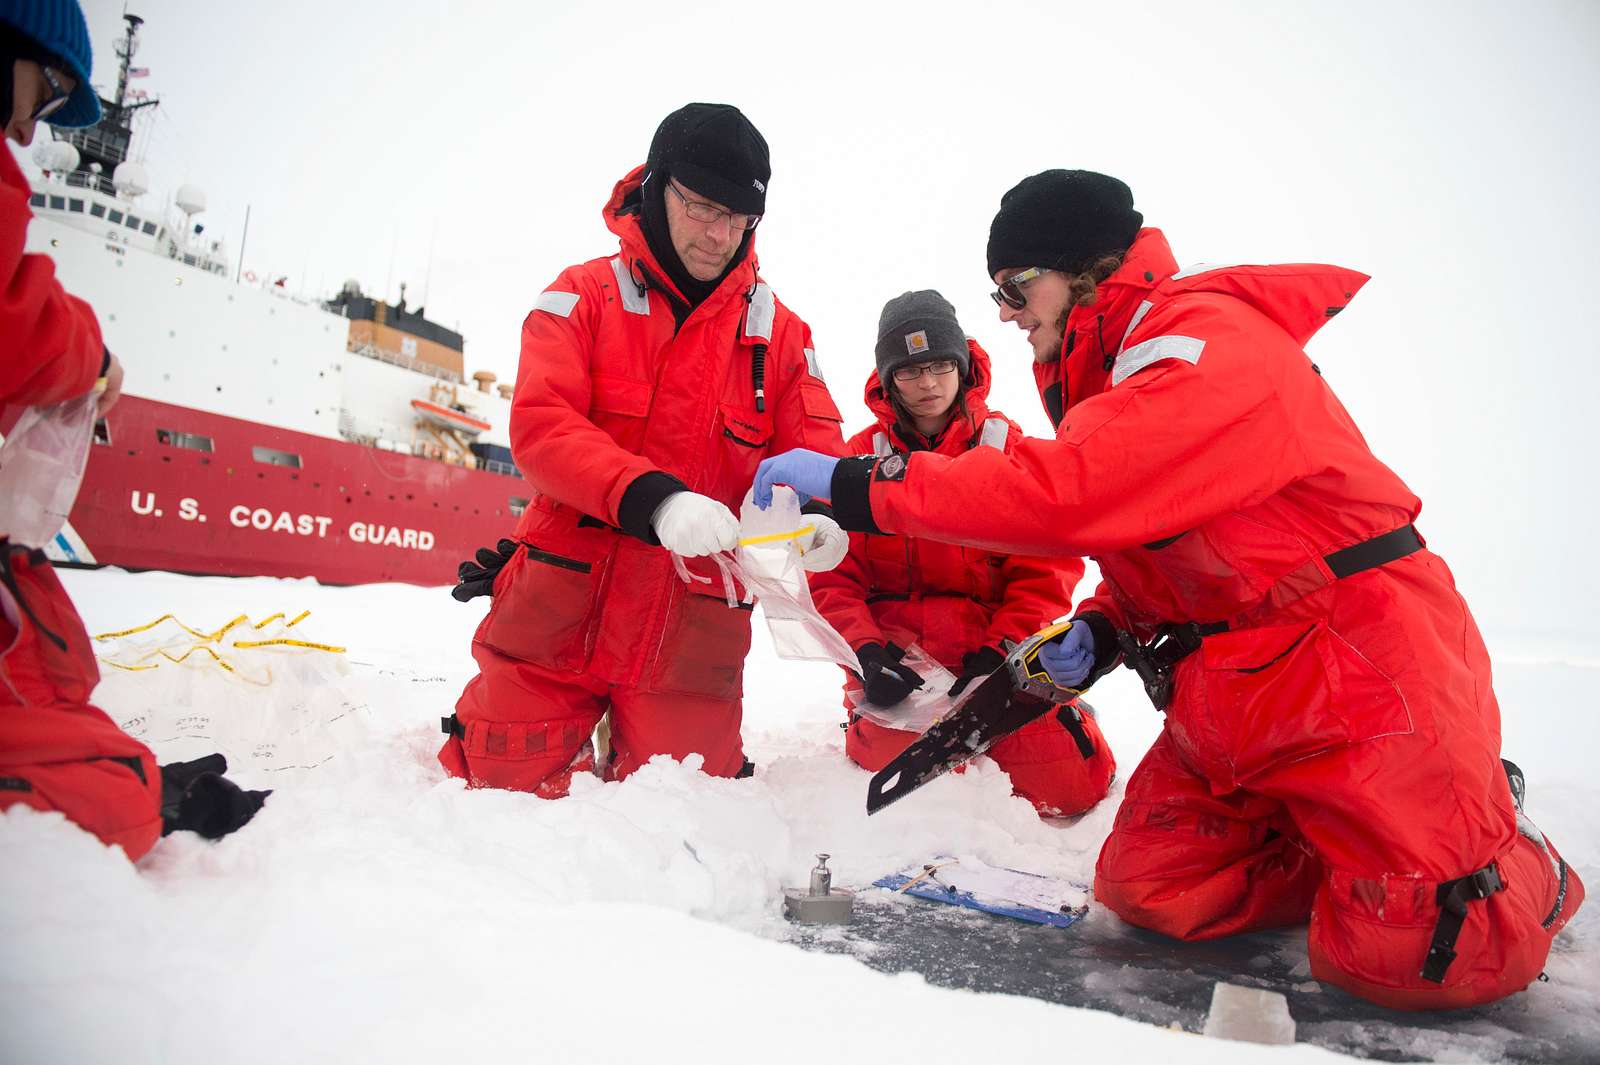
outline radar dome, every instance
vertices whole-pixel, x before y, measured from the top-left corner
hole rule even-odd
[[[80,158],[78,150],[66,141],[42,141],[35,149],[33,154],[34,160],[42,169],[55,172],[70,172],[76,169]]]
[[[113,174],[113,183],[119,194],[132,198],[142,195],[150,189],[148,175],[143,165],[134,161],[125,161],[117,166]]]
[[[185,184],[178,189],[175,196],[175,204],[187,215],[193,215],[205,211],[207,204],[206,196],[203,190],[195,185]]]

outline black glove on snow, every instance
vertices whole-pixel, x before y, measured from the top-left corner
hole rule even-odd
[[[271,790],[247,791],[220,775],[227,769],[223,754],[217,753],[187,762],[161,766],[163,835],[182,830],[193,831],[208,839],[218,839],[245,825],[262,806]]]
[[[476,561],[469,560],[461,562],[458,568],[458,583],[452,590],[452,596],[459,601],[466,602],[479,596],[492,595],[494,581],[500,571],[510,559],[520,545],[515,541],[508,539],[500,539],[494,551],[487,547],[478,549],[475,554]]]
[[[886,708],[896,705],[907,697],[910,692],[923,686],[923,678],[913,670],[899,662],[905,652],[894,644],[882,645],[869,642],[857,650],[867,700],[877,706]]]
[[[962,659],[962,672],[950,689],[949,694],[952,698],[957,697],[973,682],[982,680],[1004,664],[1005,656],[996,648],[989,646],[983,646],[964,655]]]

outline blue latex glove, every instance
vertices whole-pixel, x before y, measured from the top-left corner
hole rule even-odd
[[[1088,623],[1074,621],[1065,633],[1058,639],[1045,644],[1039,650],[1038,659],[1055,683],[1063,687],[1073,688],[1079,686],[1093,670],[1096,658],[1093,635]]]
[[[758,469],[753,490],[753,501],[759,509],[766,510],[772,503],[772,485],[787,484],[799,494],[802,503],[815,496],[827,497],[831,496],[831,481],[838,458],[804,449],[795,449],[762,461]]]

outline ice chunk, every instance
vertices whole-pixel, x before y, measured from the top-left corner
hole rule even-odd
[[[1290,1014],[1285,996],[1277,992],[1218,982],[1214,987],[1211,1006],[1203,1032],[1206,1036],[1273,1045],[1293,1044],[1295,1040],[1295,1023]]]

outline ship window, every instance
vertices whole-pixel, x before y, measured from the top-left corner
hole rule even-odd
[[[113,209],[109,212],[108,221],[114,224],[122,222],[123,218],[123,213],[119,210]]]
[[[64,210],[66,206],[65,196],[49,196],[49,205],[52,210]]]
[[[529,499],[527,498],[513,496],[508,499],[508,506],[510,511],[513,516],[522,516],[529,503]]]
[[[147,220],[141,227],[141,232],[146,235],[155,235],[157,228],[156,224]]]
[[[100,203],[91,203],[89,212],[93,217],[100,218],[105,216],[106,212],[106,207]]]
[[[158,442],[174,447],[183,448],[206,452],[214,451],[212,439],[204,435],[159,428],[156,431]]]
[[[84,201],[79,198],[71,198],[68,202],[68,210],[75,213],[83,213],[84,209]]]
[[[252,453],[254,460],[261,463],[300,469],[302,465],[300,456],[290,452],[259,446],[252,446]]]
[[[105,418],[100,418],[95,421],[93,440],[94,444],[109,445],[112,443],[108,422]]]
[[[30,197],[29,201],[31,206],[38,207],[43,207],[46,203],[46,197],[40,193],[33,193]]]
[[[125,224],[126,228],[137,230],[139,229],[141,220],[136,216],[129,214],[126,219]]]

